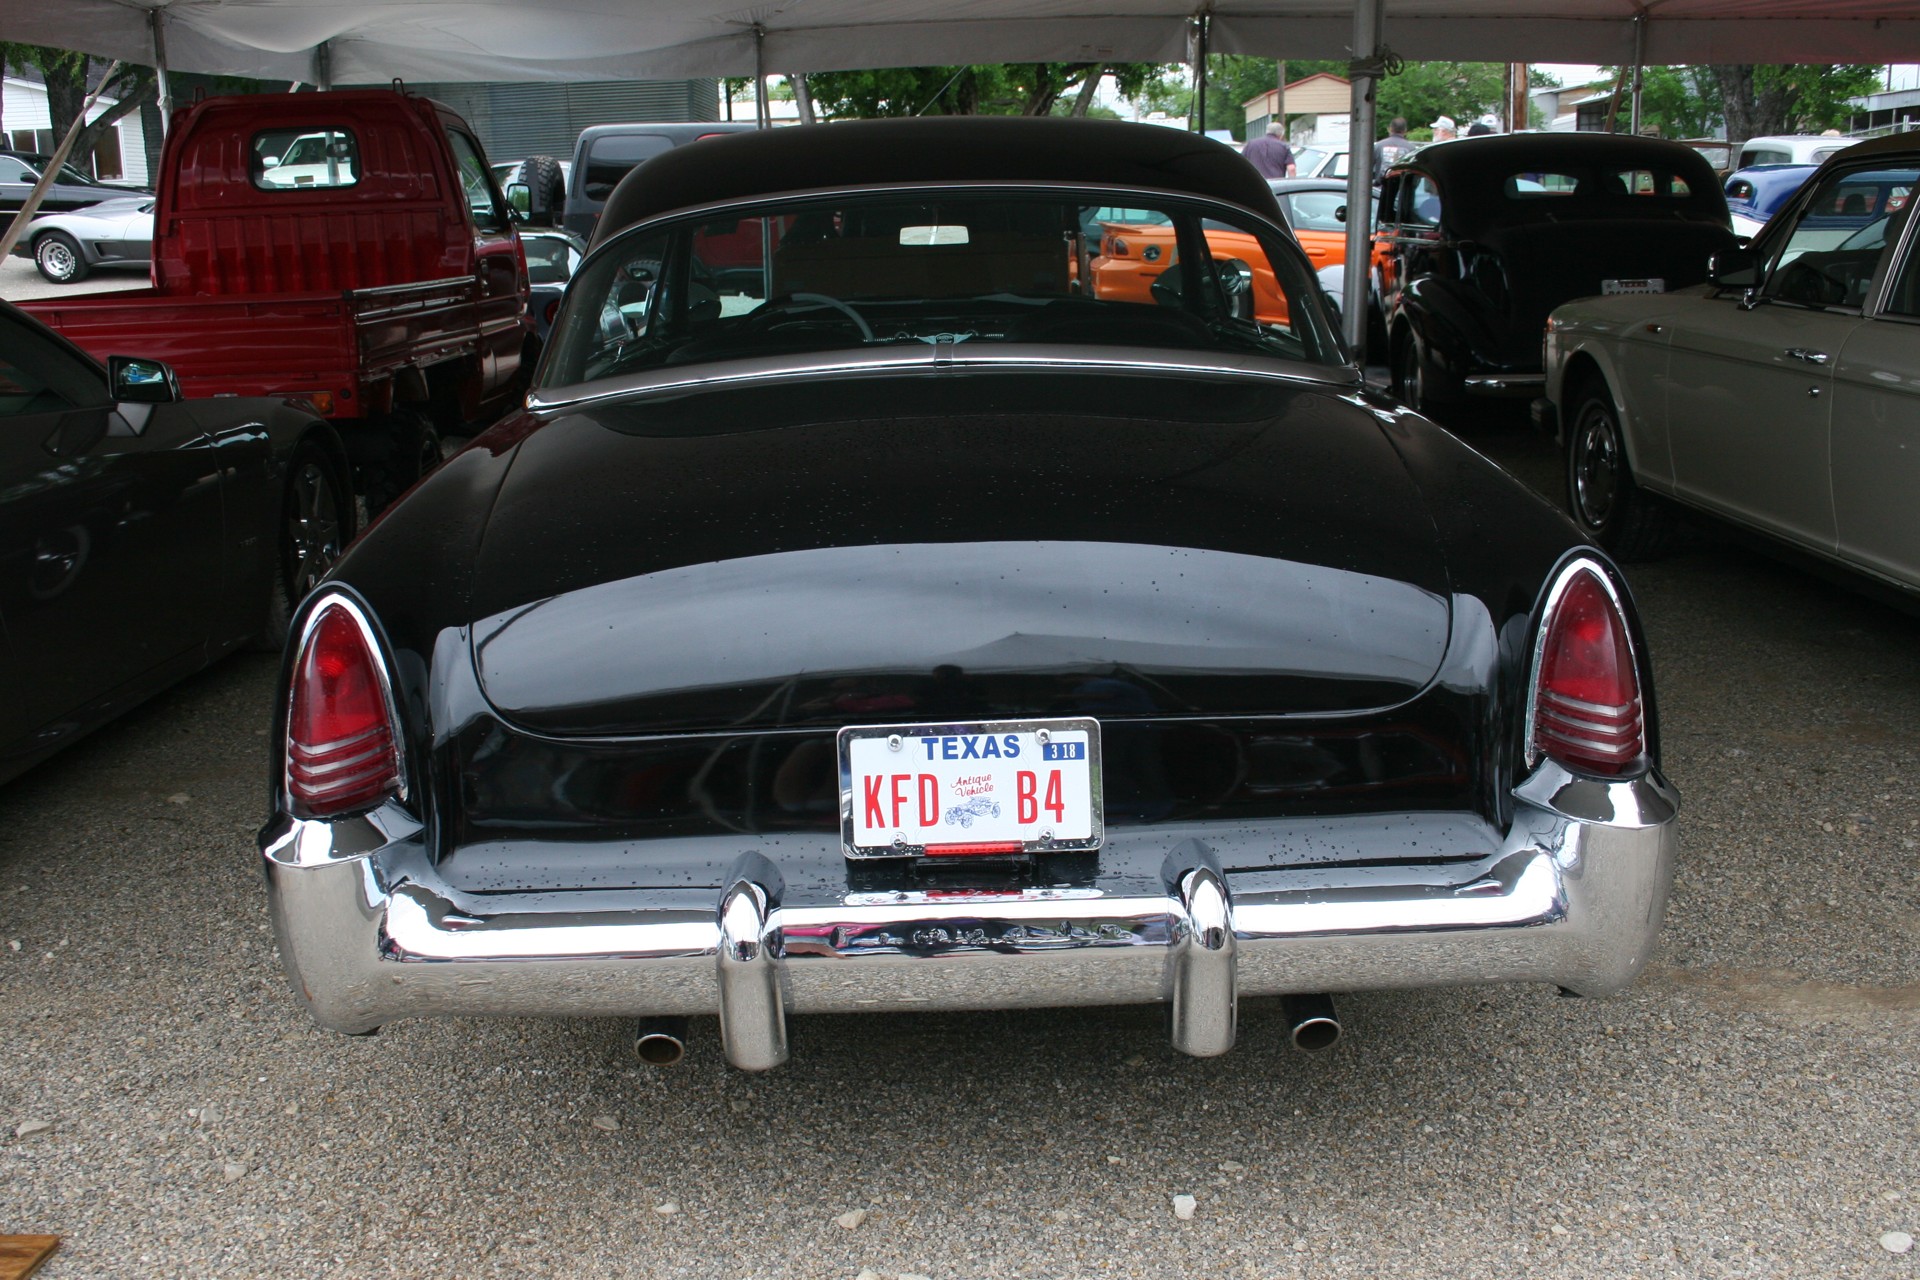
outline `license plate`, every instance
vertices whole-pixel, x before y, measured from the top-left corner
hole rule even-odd
[[[1091,718],[841,728],[838,739],[844,853],[850,858],[998,856],[1097,849],[1103,838],[1099,725]]]
[[[1603,295],[1629,294],[1656,294],[1665,292],[1665,283],[1663,278],[1642,278],[1638,279],[1603,279],[1601,283],[1601,291]]]

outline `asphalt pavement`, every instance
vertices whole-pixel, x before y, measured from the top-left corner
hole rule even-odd
[[[10,302],[40,299],[54,299],[96,292],[146,287],[150,281],[145,273],[128,269],[113,269],[93,272],[85,280],[68,284],[54,284],[41,276],[32,260],[10,255],[0,262],[0,297]]]
[[[0,791],[0,1231],[61,1233],[46,1280],[99,1276],[774,1277],[1384,1276],[1407,1277],[1871,1277],[1920,1275],[1920,1252],[1895,1252],[1920,1232],[1920,798],[1920,620],[1720,537],[1697,536],[1670,559],[1631,572],[1653,646],[1669,774],[1684,796],[1683,854],[1661,955],[1644,980],[1616,999],[1575,1001],[1538,986],[1367,993],[1339,999],[1349,1037],[1323,1056],[1290,1051],[1276,1002],[1248,1002],[1235,1052],[1203,1062],[1173,1053],[1157,1009],[796,1019],[792,1063],[763,1077],[726,1070],[712,1020],[696,1020],[688,1059],[664,1071],[635,1066],[618,1021],[416,1020],[358,1040],[318,1031],[296,1005],[275,958],[251,836],[266,811],[265,748],[276,660],[231,658]],[[1545,442],[1511,426],[1467,437],[1544,487],[1558,475]]]

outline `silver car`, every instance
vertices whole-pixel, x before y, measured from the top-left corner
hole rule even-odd
[[[150,268],[155,200],[150,194],[109,199],[85,209],[42,215],[33,219],[13,251],[16,256],[31,257],[43,277],[54,284],[82,282],[95,268],[121,267],[145,271]]]
[[[1750,248],[1717,256],[1709,284],[1684,290],[1583,299],[1553,311],[1545,340],[1547,396],[1537,409],[1550,416],[1564,443],[1570,510],[1587,534],[1625,559],[1659,554],[1671,536],[1676,502],[1757,531],[1911,593],[1920,589],[1920,322],[1920,250],[1911,216],[1920,175],[1920,139],[1900,135],[1858,144],[1828,161]]]

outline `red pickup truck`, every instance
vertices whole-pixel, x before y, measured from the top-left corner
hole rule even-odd
[[[152,287],[31,302],[23,307],[99,358],[133,351],[173,366],[186,396],[287,396],[303,399],[340,428],[369,511],[379,510],[439,460],[439,435],[485,419],[522,393],[537,347],[527,306],[528,272],[508,208],[470,126],[442,104],[397,90],[204,98],[174,115],[162,158],[154,219]]]

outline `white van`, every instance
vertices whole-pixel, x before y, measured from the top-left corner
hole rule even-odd
[[[1751,138],[1742,145],[1736,170],[1759,165],[1784,164],[1820,164],[1833,155],[1857,143],[1860,139],[1834,135],[1780,135]]]

